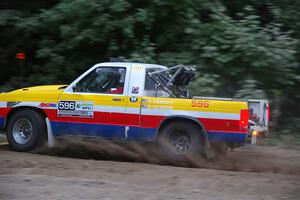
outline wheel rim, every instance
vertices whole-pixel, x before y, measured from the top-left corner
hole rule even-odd
[[[192,142],[191,138],[189,134],[183,131],[179,131],[181,132],[175,132],[170,135],[169,139],[169,143],[172,151],[177,154],[181,155],[185,154],[191,150],[192,148]]]
[[[16,121],[13,127],[13,136],[15,141],[19,144],[25,144],[29,142],[32,136],[33,128],[32,130],[32,125],[30,121],[27,119],[23,118]]]

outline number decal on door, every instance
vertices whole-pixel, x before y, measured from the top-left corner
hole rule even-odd
[[[94,107],[92,102],[71,101],[59,101],[58,104],[58,116],[65,117],[85,117],[92,118],[94,115]]]
[[[58,109],[61,110],[75,110],[75,101],[59,101],[58,105]]]

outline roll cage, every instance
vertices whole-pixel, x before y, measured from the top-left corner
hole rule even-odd
[[[155,87],[156,95],[155,95],[157,98],[157,92],[159,87],[166,92],[172,97],[177,98],[187,98],[189,97],[189,93],[186,89],[186,87],[195,76],[196,71],[195,66],[182,65],[178,65],[165,69],[157,70],[152,72],[148,72],[146,75],[150,77],[155,83]]]

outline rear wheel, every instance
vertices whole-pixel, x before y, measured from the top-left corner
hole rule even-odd
[[[34,149],[42,145],[44,141],[44,137],[46,134],[46,123],[44,117],[39,113],[33,110],[27,109],[22,110],[18,111],[12,115],[8,122],[7,131],[7,138],[10,146],[13,150],[18,151],[29,151]]]
[[[179,121],[178,122],[174,122],[165,126],[162,130],[159,137],[159,144],[161,148],[168,158],[174,161],[182,161],[191,160],[195,159],[201,155],[202,151],[201,129],[194,124],[189,122]]]

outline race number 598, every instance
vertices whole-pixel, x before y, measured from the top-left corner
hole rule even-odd
[[[61,110],[75,110],[75,101],[59,101],[58,105],[58,109]]]
[[[209,101],[201,100],[192,100],[192,107],[209,107]]]

